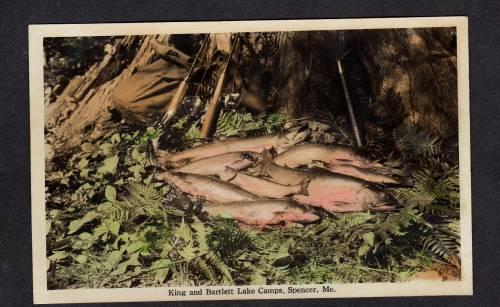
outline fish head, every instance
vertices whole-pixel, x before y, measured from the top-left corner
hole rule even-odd
[[[398,203],[396,199],[390,193],[369,188],[365,188],[358,193],[358,202],[365,208],[370,210],[379,211],[383,211],[394,210]]]
[[[282,147],[289,147],[304,141],[311,134],[311,130],[309,129],[307,125],[300,125],[302,126],[295,127],[290,129],[283,134],[279,139],[279,145]]]
[[[297,204],[293,204],[288,206],[288,207],[281,215],[282,220],[286,222],[294,222],[311,223],[319,220],[320,218],[311,208],[301,205]]]

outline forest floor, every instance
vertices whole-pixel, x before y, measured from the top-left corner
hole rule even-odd
[[[64,169],[48,173],[46,178],[47,238],[49,288],[146,287],[165,285],[169,286],[331,283],[392,282],[411,280],[417,272],[435,271],[454,279],[459,273],[459,236],[458,203],[458,168],[444,163],[436,163],[430,152],[422,152],[421,162],[415,162],[415,148],[405,143],[413,166],[402,171],[409,174],[413,188],[396,189],[392,192],[404,206],[400,211],[388,213],[365,212],[330,214],[317,223],[307,225],[295,224],[282,228],[259,230],[243,227],[229,217],[206,221],[198,217],[199,200],[181,193],[164,182],[155,182],[152,175],[161,171],[153,157],[149,143],[160,132],[151,128],[132,130],[124,124],[94,143],[83,143],[80,151],[73,155]],[[255,116],[228,110],[219,119],[216,137],[256,135],[278,132],[286,122],[286,116],[279,114]],[[176,149],[184,149],[201,143],[196,125],[182,118],[171,128],[177,131]]]

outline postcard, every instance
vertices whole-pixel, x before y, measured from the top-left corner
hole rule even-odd
[[[34,25],[29,26],[32,224],[34,303],[155,301],[238,300],[407,296],[472,295],[471,183],[470,160],[467,17],[346,19]]]

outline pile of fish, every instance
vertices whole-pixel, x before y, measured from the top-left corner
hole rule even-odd
[[[185,193],[204,199],[203,210],[211,216],[226,214],[245,224],[258,227],[287,223],[310,223],[320,219],[320,210],[332,213],[343,212],[393,210],[397,202],[383,187],[400,184],[397,179],[382,172],[384,165],[374,161],[351,147],[342,145],[325,145],[304,142],[309,134],[309,130],[295,129],[284,133],[251,138],[231,138],[224,141],[197,146],[185,151],[172,153],[164,151],[157,151],[158,162],[163,165],[170,165],[172,169],[156,175],[156,179],[165,181]]]

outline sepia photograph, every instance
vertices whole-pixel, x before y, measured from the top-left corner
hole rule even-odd
[[[175,300],[272,299],[428,295],[472,295],[472,275],[467,26],[466,17],[433,17],[424,18],[103,24],[30,26],[30,99],[34,298],[36,303]]]

